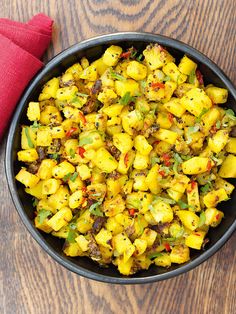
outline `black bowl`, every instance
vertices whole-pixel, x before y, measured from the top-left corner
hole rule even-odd
[[[36,75],[27,88],[18,105],[11,124],[7,141],[5,164],[8,183],[12,198],[16,208],[23,222],[33,237],[49,255],[66,268],[80,275],[100,281],[112,283],[127,284],[148,283],[170,278],[183,273],[195,267],[213,255],[230,237],[236,227],[236,211],[234,207],[236,200],[236,192],[234,192],[230,200],[219,206],[225,213],[225,218],[217,228],[209,230],[210,243],[206,246],[205,251],[192,251],[190,261],[182,265],[173,265],[168,269],[164,269],[152,266],[148,270],[142,271],[130,277],[121,276],[113,265],[106,268],[101,268],[91,260],[85,257],[71,258],[64,255],[62,251],[62,240],[41,232],[35,228],[33,221],[32,198],[24,192],[24,187],[16,182],[15,177],[20,168],[20,164],[17,160],[17,152],[20,148],[20,137],[21,125],[27,122],[26,115],[26,110],[28,102],[36,99],[44,83],[53,77],[59,75],[68,67],[74,63],[83,56],[86,56],[89,60],[93,60],[101,56],[105,48],[111,44],[120,44],[124,49],[134,45],[140,51],[149,43],[158,43],[166,47],[170,53],[174,55],[177,61],[185,54],[189,56],[198,63],[200,71],[204,74],[205,83],[212,83],[220,87],[228,88],[229,92],[228,104],[236,111],[236,90],[232,83],[220,69],[211,61],[205,56],[193,48],[179,41],[162,36],[146,33],[125,32],[101,36],[81,42],[65,50],[55,57]]]

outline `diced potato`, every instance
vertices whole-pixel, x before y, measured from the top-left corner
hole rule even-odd
[[[143,127],[143,118],[141,114],[138,110],[134,110],[122,116],[122,125],[125,132],[132,136],[135,134],[134,129],[139,130],[141,130]]]
[[[39,102],[30,102],[28,106],[27,112],[27,116],[30,121],[36,121],[40,120],[40,109]]]
[[[165,96],[162,100],[163,103],[168,102],[171,98],[173,94],[177,87],[177,83],[172,81],[168,81],[166,82],[165,83],[165,91],[164,89],[165,95],[163,96]]]
[[[83,146],[86,151],[91,149],[95,149],[96,150],[105,145],[104,144],[102,137],[100,133],[96,131],[86,131],[81,133],[80,132],[79,141],[79,146]]]
[[[80,206],[83,202],[84,201],[83,194],[82,190],[77,190],[79,191],[76,191],[72,194],[69,196],[69,207],[73,209],[80,207]]]
[[[171,198],[177,202],[182,198],[183,194],[183,193],[176,191],[170,188],[166,190],[168,194]]]
[[[147,69],[145,65],[142,64],[137,61],[130,61],[127,67],[127,75],[131,77],[132,79],[137,80],[142,80],[146,77],[147,73]]]
[[[174,62],[169,62],[168,64],[163,67],[163,69],[162,69],[165,74],[171,78],[171,80],[172,80],[178,84],[178,85],[184,83],[187,79],[187,75],[181,73],[178,68]]]
[[[185,245],[191,248],[199,250],[201,249],[205,235],[206,233],[202,231],[196,231],[192,233],[185,239]]]
[[[119,116],[123,108],[123,105],[119,104],[113,104],[115,105],[111,105],[108,107],[103,108],[103,113],[104,113],[110,117],[114,117]]]
[[[178,134],[175,132],[169,130],[163,129],[159,129],[158,131],[153,134],[153,136],[159,140],[164,141],[170,144],[174,144],[177,138],[178,138]]]
[[[80,74],[80,78],[86,80],[92,81],[96,81],[98,75],[96,66],[93,64],[89,66],[84,69]]]
[[[159,128],[165,129],[169,129],[172,125],[172,120],[168,113],[166,112],[158,112],[156,123],[157,121],[157,124],[161,127]]]
[[[116,235],[122,232],[123,230],[123,226],[117,222],[118,221],[114,218],[116,217],[109,217],[106,222],[105,225],[106,229],[112,232],[113,235]]]
[[[133,166],[135,169],[142,170],[147,168],[149,163],[149,157],[146,155],[140,154],[142,153],[137,152],[135,156],[135,158],[133,162]]]
[[[84,183],[83,182],[79,176],[78,176],[73,180],[69,179],[68,181],[68,185],[72,193],[78,190],[83,188],[84,187]]]
[[[18,151],[17,156],[19,161],[28,162],[33,162],[37,160],[38,158],[38,154],[36,150],[37,149],[31,148],[33,149],[29,149]]]
[[[130,151],[132,149],[133,145],[133,141],[130,135],[126,133],[118,133],[113,136],[113,142],[114,146],[118,148],[121,152],[122,153],[126,153]]]
[[[52,194],[54,194],[58,189],[61,183],[61,181],[53,178],[49,178],[51,179],[44,180],[42,187],[42,193],[47,195]]]
[[[185,55],[181,60],[178,66],[179,70],[181,73],[186,75],[190,75],[190,73],[196,70],[197,66],[198,65]]]
[[[36,140],[37,136],[35,131],[36,130],[30,127],[24,127],[26,126],[22,127],[21,138],[21,148],[24,149],[30,149],[35,147],[36,145]]]
[[[108,104],[112,102],[113,100],[117,98],[117,94],[111,89],[108,88],[104,90],[98,94],[98,100],[104,104]]]
[[[215,124],[219,119],[220,117],[220,113],[218,109],[214,107],[213,107],[203,115],[201,119],[201,123],[203,127],[202,130],[205,135],[208,135],[210,130]]]
[[[211,100],[202,89],[198,88],[194,88],[190,90],[181,98],[181,105],[187,110],[194,115],[198,117],[203,111],[204,107],[205,109],[209,109],[212,105],[212,101]]]
[[[218,174],[219,174],[220,177],[225,178],[236,178],[236,156],[229,154],[225,159],[222,164]]]
[[[124,275],[128,275],[132,274],[131,270],[133,263],[133,258],[129,258],[125,263],[124,260],[121,258],[117,258],[117,264],[119,272]]]
[[[146,178],[145,173],[136,173],[138,174],[134,177],[133,188],[134,190],[145,191],[147,191],[149,187],[148,186],[146,180]]]
[[[190,175],[199,174],[207,171],[211,169],[212,166],[214,166],[214,162],[211,161],[210,158],[202,157],[192,157],[192,158],[182,163],[182,169],[184,174]]]
[[[65,137],[65,132],[62,126],[55,126],[57,127],[52,127],[51,131],[51,135],[53,139],[59,139],[59,138],[61,139]]]
[[[42,209],[51,211],[54,215],[57,211],[57,210],[53,208],[49,205],[48,199],[40,199],[37,205],[37,211],[43,210]],[[43,181],[41,181],[37,184],[38,186],[40,182],[42,186]]]
[[[230,137],[226,146],[225,145],[225,150],[229,153],[236,154],[236,138]]]
[[[232,195],[231,194],[233,191],[235,187],[234,186],[234,185],[219,177],[217,177],[215,181],[215,188],[219,189],[222,188],[225,190],[228,195]]]
[[[72,217],[72,213],[70,209],[71,208],[65,207],[61,209],[53,216],[53,217],[49,219],[47,223],[53,230],[57,231],[61,229],[61,228],[69,223],[73,216]]]
[[[62,162],[54,167],[53,166],[52,172],[52,176],[56,178],[62,179],[69,173],[73,174],[75,172],[75,168],[72,164],[67,161],[64,161]]]
[[[65,73],[69,73],[72,74],[75,80],[79,80],[79,76],[83,69],[82,68],[80,64],[78,63],[76,63],[74,64],[70,67],[67,69]]]
[[[95,239],[98,244],[103,246],[106,247],[111,248],[111,244],[108,243],[111,243],[112,235],[111,231],[107,230],[103,228],[102,228],[96,236],[95,234]]]
[[[154,70],[162,67],[169,62],[175,61],[174,60],[174,59],[167,51],[163,49],[159,46],[157,45],[153,45],[155,46],[148,46],[143,52],[143,54],[145,58],[146,63],[150,69],[150,70]]]
[[[91,169],[86,165],[83,164],[78,166],[77,165],[76,170],[77,170],[79,174],[81,179],[83,180],[87,180],[87,179],[91,178]]]
[[[149,154],[153,148],[148,142],[144,136],[143,135],[139,135],[135,137],[134,142],[134,146],[139,153],[143,155],[149,155]]]
[[[83,69],[85,69],[89,67],[89,61],[88,60],[85,56],[81,58],[80,62]]]
[[[181,84],[179,84],[175,91],[175,95],[179,98],[183,97],[187,92],[193,88],[197,87],[194,85],[196,84],[183,83]]]
[[[52,168],[56,166],[57,162],[55,160],[51,159],[43,159],[41,163],[38,171],[38,175],[42,180],[49,179],[52,177]]]
[[[227,143],[229,135],[227,130],[219,130],[212,136],[214,137],[209,138],[208,145],[210,148],[214,153],[218,153],[223,150],[224,147]]]
[[[115,83],[115,90],[118,95],[122,97],[127,93],[130,93],[130,96],[135,96],[139,94],[140,90],[139,83],[132,79],[126,79],[128,80],[120,81],[116,80]]]
[[[206,219],[205,220],[205,224],[208,226],[215,227],[220,224],[221,221],[224,216],[224,214],[223,212],[218,210],[215,208],[207,208],[205,211],[205,215]]]
[[[190,252],[189,248],[185,245],[177,245],[172,248],[170,255],[171,262],[174,263],[181,264],[186,262],[190,260]]]
[[[198,227],[199,223],[199,217],[194,213],[190,211],[186,210],[180,210],[176,212],[176,214],[179,218],[185,227],[192,231],[196,229]]]
[[[157,165],[156,163],[149,171],[147,176],[146,177],[146,183],[148,187],[153,194],[158,194],[160,192],[161,188],[158,182],[158,178],[160,178],[160,174],[158,173],[159,167],[158,163]]]
[[[79,236],[75,238],[75,242],[76,241],[83,252],[88,251],[89,247],[88,246],[89,242],[83,235],[79,235]]]
[[[108,198],[112,198],[114,197],[121,192],[121,185],[119,180],[112,178],[107,178],[106,182],[107,186],[107,194]]]
[[[125,203],[120,194],[117,195],[117,196],[110,200],[105,200],[103,204],[103,209],[107,217],[111,217],[116,215],[119,213],[123,212],[125,208]]]
[[[49,206],[53,207],[53,208],[58,210],[64,207],[68,206],[69,192],[67,187],[61,185],[57,191],[53,194],[48,197]]]
[[[118,46],[112,45],[108,48],[107,48],[102,58],[102,60],[106,65],[110,66],[114,66],[118,63],[119,59],[120,56],[122,52],[122,48]]]
[[[190,180],[187,176],[180,174],[176,174],[172,181],[170,185],[173,190],[181,193],[184,193]]]
[[[154,259],[154,261],[155,265],[163,267],[170,267],[171,265],[171,259],[169,254],[167,253],[160,253],[160,255]]]
[[[105,148],[102,147],[98,149],[97,153],[93,162],[98,168],[105,172],[110,173],[115,170],[118,166],[118,164],[116,160],[114,158]]]
[[[96,60],[90,65],[94,65],[96,67],[97,71],[100,76],[106,71],[109,66],[103,62],[103,58],[100,58]]]
[[[173,219],[173,212],[170,205],[164,202],[164,201],[159,200],[153,203],[150,209],[150,210],[154,219],[155,219],[157,223],[168,223],[172,221]]]
[[[57,78],[53,78],[47,82],[44,86],[40,95],[39,96],[39,101],[47,100],[48,99],[52,98],[56,98],[56,93],[59,87],[59,79]]]
[[[155,241],[157,236],[157,232],[149,228],[145,228],[145,229],[141,236],[141,239],[146,241],[148,247],[152,246]]]
[[[118,164],[117,171],[122,174],[126,174],[131,166],[134,160],[135,156],[135,152],[132,150],[130,150],[130,151],[126,153],[122,153],[120,156],[119,162]]]
[[[87,210],[81,214],[77,221],[76,226],[77,224],[77,229],[80,233],[85,234],[91,229],[94,221],[91,217],[89,210]]]
[[[206,93],[212,101],[213,103],[217,104],[221,104],[226,103],[228,96],[228,90],[223,88],[221,88],[214,86],[209,85],[206,89]]]
[[[198,183],[196,181],[192,181],[188,184],[187,191],[187,195],[188,205],[192,206],[190,207],[190,211],[192,207],[194,207],[194,211],[201,211],[201,208],[199,198]]]
[[[44,128],[42,128],[38,129],[37,135],[37,139],[36,142],[37,146],[50,146],[52,142],[52,138],[50,130],[50,128],[46,127]]]
[[[37,184],[32,187],[27,188],[25,189],[26,193],[27,193],[35,197],[39,200],[47,198],[46,197],[46,195],[42,193],[42,191],[43,181],[39,181]]]
[[[67,243],[67,244],[64,249],[63,251],[65,254],[65,255],[73,257],[79,256],[83,256],[84,254],[79,245],[77,242],[72,242],[74,243]]]
[[[166,103],[165,103],[163,107],[168,111],[174,115],[180,118],[184,114],[186,110],[181,104],[180,99],[176,98],[172,98],[171,100]]]
[[[228,199],[228,196],[226,192],[223,188],[222,188],[208,192],[203,198],[203,201],[206,207],[211,208],[211,207],[215,207],[219,202],[224,201]]]
[[[18,173],[15,178],[24,185],[25,185],[25,187],[31,188],[35,186],[39,181],[40,180],[39,177],[29,172],[24,168],[22,168]]]
[[[138,239],[135,239],[134,243],[133,243],[135,247],[135,256],[137,256],[142,255],[145,251],[147,247],[147,242],[146,240],[137,238]]]

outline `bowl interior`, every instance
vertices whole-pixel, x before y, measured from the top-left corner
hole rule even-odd
[[[95,263],[89,259],[84,257],[73,258],[67,257],[63,254],[62,249],[63,241],[57,238],[39,231],[33,227],[33,220],[32,198],[24,192],[22,185],[14,181],[14,175],[19,171],[21,164],[17,161],[16,154],[20,147],[20,139],[21,125],[29,123],[26,118],[26,109],[29,101],[35,101],[44,83],[53,77],[61,74],[68,67],[79,60],[81,57],[85,56],[91,61],[101,56],[107,46],[113,43],[118,44],[125,49],[133,46],[141,52],[149,42],[158,42],[166,47],[171,54],[175,57],[178,62],[185,53],[198,63],[200,71],[203,73],[205,83],[212,83],[220,87],[230,88],[227,84],[227,78],[222,79],[216,74],[215,70],[206,65],[207,59],[190,48],[176,41],[174,47],[172,42],[163,37],[145,35],[141,36],[136,35],[131,38],[123,35],[123,39],[108,37],[104,40],[90,41],[88,43],[75,45],[56,57],[38,74],[31,84],[19,105],[18,109],[13,120],[8,140],[8,146],[7,150],[9,154],[7,163],[8,177],[10,189],[17,209],[30,231],[34,230],[34,237],[49,253],[54,252],[57,257],[56,259],[74,271],[82,274],[81,269],[86,270],[83,275],[100,280],[119,282],[129,282],[151,281],[154,275],[157,281],[159,277],[167,278],[175,274],[182,272],[198,264],[212,254],[208,254],[217,243],[219,243],[225,233],[232,225],[236,219],[236,212],[234,206],[236,199],[236,193],[234,192],[230,200],[220,204],[219,208],[224,211],[225,217],[219,227],[210,230],[208,235],[210,241],[205,248],[205,252],[193,250],[191,252],[191,261],[183,265],[175,265],[168,269],[160,268],[152,266],[146,271],[142,271],[128,278],[122,277],[113,265],[107,268],[101,268]],[[234,92],[229,94],[228,102],[226,105],[236,110],[235,89]],[[205,254],[205,257],[200,260],[199,257]],[[112,279],[106,279],[106,275]]]

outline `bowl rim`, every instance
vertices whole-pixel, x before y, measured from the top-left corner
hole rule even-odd
[[[48,71],[63,61],[64,58],[74,54],[81,50],[93,47],[99,45],[119,41],[156,42],[167,47],[171,47],[191,56],[211,69],[220,79],[225,85],[236,100],[236,90],[233,84],[225,74],[216,64],[203,54],[194,48],[178,40],[166,36],[144,32],[117,32],[98,36],[87,39],[72,45],[55,56],[35,75],[26,88],[19,101],[10,125],[7,138],[5,157],[5,169],[8,185],[13,202],[18,213],[26,228],[37,243],[57,262],[69,270],[77,274],[87,278],[102,282],[117,284],[138,284],[151,283],[171,278],[191,270],[205,261],[220,249],[230,237],[236,229],[236,219],[217,242],[213,246],[196,258],[178,268],[165,273],[154,275],[147,277],[115,277],[99,274],[75,264],[67,258],[62,256],[53,249],[34,226],[25,213],[23,205],[18,195],[15,182],[12,155],[14,137],[16,128],[22,112],[26,104],[26,100],[38,83]]]

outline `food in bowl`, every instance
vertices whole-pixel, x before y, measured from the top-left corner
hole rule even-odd
[[[86,58],[68,68],[60,77],[55,77],[46,83],[37,101],[29,103],[27,113],[31,125],[22,125],[21,149],[18,153],[18,160],[25,164],[15,178],[25,185],[25,191],[34,197],[35,215],[35,226],[42,231],[66,240],[62,251],[68,256],[88,256],[103,266],[112,263],[117,266],[121,274],[130,275],[142,269],[148,269],[151,264],[164,267],[170,267],[172,263],[186,263],[190,258],[190,249],[201,250],[207,242],[207,234],[209,227],[216,227],[222,220],[224,213],[216,208],[219,202],[227,200],[235,187],[224,179],[236,177],[236,145],[235,132],[236,118],[232,109],[225,109],[221,106],[227,102],[228,90],[211,85],[204,86],[203,78],[195,62],[185,55],[177,66],[172,55],[159,44],[148,45],[144,51],[138,53],[133,47],[123,52],[121,47],[113,45],[106,49],[102,57],[90,64]]]

